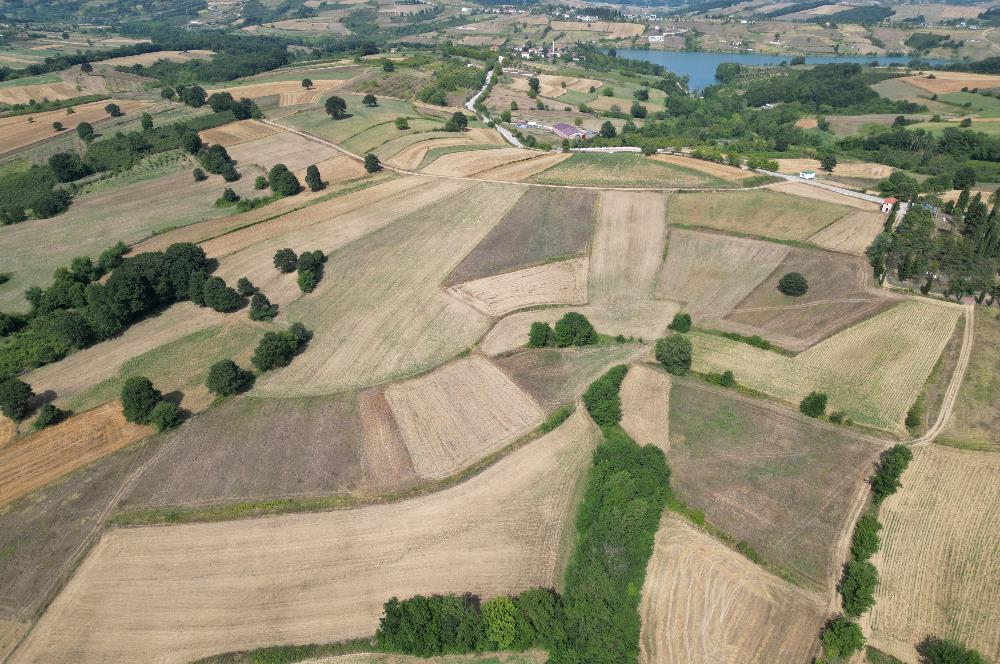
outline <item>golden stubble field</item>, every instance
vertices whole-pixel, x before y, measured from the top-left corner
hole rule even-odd
[[[584,257],[536,266],[469,281],[447,288],[447,292],[488,315],[498,317],[519,309],[533,306],[557,304],[584,304],[587,300],[588,259]]]
[[[66,110],[47,111],[31,115],[19,115],[0,119],[0,154],[12,151],[61,134],[74,131],[81,122],[97,123],[109,117],[104,107],[112,101],[118,104],[124,114],[132,113],[147,106],[150,102],[130,100],[117,99],[74,106],[74,113],[68,114]],[[57,131],[51,125],[57,121],[63,124],[63,131]]]
[[[351,510],[230,522],[114,530],[104,536],[50,607],[12,660],[17,663],[74,664],[91,661],[139,661],[153,663],[179,663],[219,652],[277,644],[323,642],[368,636],[374,632],[384,602],[392,596],[467,591],[486,597],[556,584],[560,548],[571,523],[573,498],[600,434],[582,408],[555,431],[524,447],[461,485],[418,499]]]

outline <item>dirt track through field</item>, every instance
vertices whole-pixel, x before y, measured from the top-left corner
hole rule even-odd
[[[419,499],[352,510],[220,523],[114,530],[103,537],[27,638],[12,661],[52,664],[83,664],[113,661],[178,663],[220,652],[286,643],[324,642],[368,636],[375,631],[383,602],[391,596],[407,597],[418,593],[471,592],[484,597],[555,584],[561,540],[573,521],[569,513],[578,481],[582,478],[600,434],[582,409],[559,428],[456,487]]]
[[[552,304],[584,304],[587,300],[587,273],[588,260],[586,257],[551,263],[465,282],[449,288],[447,292],[490,316],[498,317],[515,310],[532,306]]]
[[[640,609],[642,628],[640,643],[640,661],[644,664],[770,664],[774,662],[806,662],[818,646],[816,635],[825,616],[821,595],[803,590],[774,576],[715,539],[668,512],[662,518],[647,571]]]
[[[665,452],[669,450],[669,399],[671,383],[669,375],[643,365],[635,365],[630,368],[621,386],[622,417],[621,426],[631,437],[641,445],[651,444],[657,446]]]

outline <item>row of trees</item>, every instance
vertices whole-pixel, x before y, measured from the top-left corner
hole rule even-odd
[[[300,288],[304,293],[312,292],[323,276],[323,267],[327,258],[321,250],[316,250],[309,252],[305,252],[297,256],[293,250],[289,248],[278,249],[273,258],[273,262],[276,269],[283,273],[297,271],[298,275],[297,281]]]
[[[539,348],[548,346],[557,347],[582,346],[595,344],[599,341],[599,336],[591,323],[584,315],[577,312],[566,312],[555,324],[554,330],[547,322],[533,322],[529,331],[528,347]]]

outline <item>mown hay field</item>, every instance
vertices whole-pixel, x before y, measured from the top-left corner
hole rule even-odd
[[[880,511],[882,550],[872,558],[881,580],[876,591],[876,603],[863,622],[870,644],[905,661],[916,661],[915,645],[928,636],[955,639],[981,652],[989,662],[1000,658],[1000,572],[996,560],[1000,506],[1000,456],[994,453],[957,450],[932,445],[914,451],[914,457],[902,478],[902,488],[884,501]]]
[[[862,255],[882,229],[887,216],[878,211],[858,211],[851,213],[816,233],[808,241],[819,246],[836,251]]]
[[[66,81],[58,80],[50,83],[43,83],[15,86],[0,87],[0,104],[12,105],[17,104],[26,104],[33,100],[40,102],[45,99],[52,101],[68,99],[85,94],[77,90],[76,86]],[[22,120],[26,121],[28,116],[19,116]]]
[[[669,399],[671,387],[670,375],[643,365],[636,365],[630,368],[621,386],[620,391],[622,413],[621,426],[631,437],[641,445],[651,444],[665,451],[669,451]]]
[[[67,114],[66,110],[58,110],[43,112],[32,115],[22,115],[0,118],[0,155],[61,134],[74,133],[77,126],[82,122],[97,123],[110,117],[104,109],[108,100],[75,106],[73,114]],[[148,106],[150,102],[120,99],[114,101],[126,115]],[[53,129],[52,122],[61,122],[65,130],[59,131]]]
[[[347,116],[336,121],[326,114],[322,104],[307,106],[288,115],[280,121],[284,124],[317,136],[338,144],[343,144],[353,137],[376,125],[394,121],[398,117],[418,118],[423,116],[410,102],[391,99],[381,99],[376,107],[367,107],[362,103],[363,95],[349,94],[341,94],[347,105]]]
[[[425,375],[391,385],[385,391],[385,398],[397,423],[415,469],[419,476],[428,479],[436,479],[450,475],[529,432],[544,420],[544,413],[537,403],[498,368],[482,356],[453,361]]]
[[[478,173],[477,177],[488,180],[513,181],[525,181],[529,178],[569,158],[567,153],[555,153],[553,154],[541,154],[530,159],[511,163]]]
[[[531,177],[527,181],[545,184],[632,188],[668,188],[728,187],[732,184],[693,169],[662,162],[633,153],[576,153],[567,159]]]
[[[789,240],[805,240],[827,226],[848,215],[852,210],[845,206],[787,195],[767,190],[700,193],[683,193],[670,196],[668,203],[669,223],[705,227],[730,232]]]
[[[0,508],[20,497],[57,479],[90,462],[127,445],[151,433],[150,427],[125,422],[119,402],[111,402],[93,410],[72,417],[0,448]]]
[[[841,206],[870,211],[875,210],[878,206],[874,203],[849,196],[819,187],[813,186],[799,182],[788,181],[769,185],[765,188],[771,191],[782,193],[797,197],[801,199],[809,199]],[[807,204],[800,200],[792,205],[801,205]],[[809,211],[808,207],[803,209]]]
[[[568,91],[587,92],[591,86],[599,90],[603,85],[601,80],[565,76],[561,76],[545,74],[536,75],[539,81],[539,94],[544,97],[556,98]],[[529,91],[529,77],[518,76],[514,78],[511,87],[517,91],[525,92]]]
[[[407,171],[417,171],[435,151],[447,148],[461,149],[475,145],[493,145],[484,138],[480,141],[479,134],[475,135],[442,136],[427,133],[413,135],[421,140],[401,142],[392,141],[388,144],[393,147],[384,149],[385,154],[395,150],[396,146],[403,145],[398,151],[388,157],[386,164]]]
[[[238,144],[263,138],[279,132],[280,129],[257,120],[251,120],[238,121],[218,127],[201,131],[199,134],[203,142],[209,144],[218,144],[228,148]]]
[[[301,79],[292,81],[275,81],[260,83],[252,83],[229,88],[223,87],[207,90],[209,95],[218,92],[229,92],[236,98],[248,98],[257,100],[266,97],[277,96],[281,107],[315,103],[334,90],[344,85],[345,81],[332,79],[314,79],[312,88],[307,90],[301,86]]]
[[[808,661],[818,647],[817,634],[825,616],[824,600],[820,594],[804,590],[767,572],[740,554],[669,512],[662,518],[646,573],[640,609],[642,624],[639,661],[645,664],[734,664]]]
[[[753,175],[753,171],[745,171],[737,167],[694,158],[668,154],[653,155],[654,160],[702,172],[729,182],[736,182]]]
[[[447,289],[448,293],[466,302],[489,316],[499,317],[516,310],[533,306],[556,304],[584,304],[587,300],[588,259],[578,258],[565,261],[555,262],[457,284]]]
[[[690,335],[694,346],[693,369],[700,372],[720,372],[732,370],[740,384],[794,404],[815,389],[829,395],[829,411],[843,410],[854,421],[890,431],[904,433],[903,418],[919,393],[952,332],[960,313],[959,308],[922,300],[908,300],[832,336],[793,357],[783,355],[713,335],[698,333]]]
[[[866,162],[856,162],[844,161],[837,164],[830,177],[843,177],[877,179],[887,178],[893,171],[892,167],[881,164]],[[811,170],[822,176],[826,176],[826,172],[821,169],[821,165],[818,160],[805,158],[798,158],[794,159],[779,159],[779,172],[787,174],[796,174],[804,170]]]
[[[422,498],[350,510],[230,522],[113,530],[102,538],[26,639],[14,662],[77,663],[81,661],[185,662],[214,653],[276,644],[325,642],[369,636],[376,630],[383,603],[392,596],[407,597],[418,593],[471,592],[484,598],[557,582],[560,544],[573,527],[572,498],[584,476],[600,433],[582,410],[550,434],[526,446],[458,486]]]
[[[616,192],[602,192],[598,199],[597,221],[591,254],[589,289],[591,302],[621,304],[646,300],[651,297],[656,275],[662,260],[666,241],[666,222],[665,199],[660,193]]]
[[[1000,359],[1000,321],[992,308],[979,308],[975,320],[975,335],[968,367],[950,419],[938,442],[959,447],[1000,452],[1000,375],[997,370]]]
[[[236,161],[238,167],[251,163],[259,165],[266,172],[277,163],[284,163],[292,172],[304,169],[309,165],[342,155],[336,149],[291,132],[280,132],[270,134],[258,139],[242,142],[227,149],[230,155]]]
[[[463,151],[446,154],[438,157],[422,168],[422,172],[426,174],[454,177],[469,177],[484,171],[532,159],[536,154],[527,150],[512,147],[493,149],[486,151]]]
[[[853,527],[854,514],[867,494],[863,489],[885,444],[836,426],[821,424],[776,406],[687,380],[674,381],[670,396],[670,448],[666,455],[672,470],[671,483],[680,498],[693,508],[703,511],[709,523],[752,548],[762,560],[773,565],[801,585],[823,592],[833,586],[842,561],[834,547],[842,532]]]

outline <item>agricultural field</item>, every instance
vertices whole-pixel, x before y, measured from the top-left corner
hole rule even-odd
[[[653,287],[666,243],[666,216],[663,196],[657,193],[602,192],[598,199],[597,220],[591,254],[589,289],[591,302],[625,305],[645,300],[652,296]]]
[[[1000,519],[1000,456],[993,453],[949,449],[934,444],[914,450],[914,457],[902,478],[902,488],[884,502],[880,510],[882,548],[872,559],[880,575],[875,604],[863,624],[870,643],[881,650],[907,661],[916,661],[915,645],[928,636],[956,639],[980,651],[989,662],[1000,658],[1000,625],[995,617],[1000,597],[1000,575],[995,560],[998,523]]]
[[[333,148],[295,133],[285,131],[271,134],[258,139],[242,142],[227,149],[231,158],[237,162],[237,167],[243,167],[250,163],[268,172],[276,163],[283,163],[292,171],[303,170],[308,166],[342,154]]]
[[[564,261],[548,263],[538,266],[461,283],[447,289],[448,293],[469,304],[489,316],[499,317],[516,310],[541,305],[566,304],[582,304],[587,302],[587,290],[588,262],[586,257]]]
[[[753,171],[745,171],[740,168],[699,159],[668,154],[653,155],[654,160],[702,172],[710,176],[730,182],[737,182],[753,175]]]
[[[183,662],[220,652],[286,643],[323,642],[368,636],[375,630],[384,602],[391,596],[408,597],[417,593],[472,592],[484,598],[556,583],[560,546],[571,525],[572,496],[584,475],[600,433],[582,410],[554,431],[515,452],[464,483],[432,495],[401,502],[340,511],[231,522],[114,530],[104,535],[22,645],[18,660],[63,663],[96,660]]]
[[[734,371],[738,383],[795,405],[812,390],[819,390],[829,395],[829,411],[843,410],[852,421],[903,434],[903,417],[916,398],[950,336],[961,311],[958,307],[922,300],[907,300],[840,332],[791,357],[710,334],[696,333],[691,336],[694,347],[693,369],[700,372]]]
[[[846,216],[824,228],[807,240],[811,243],[833,251],[862,255],[882,230],[887,216],[879,211],[865,211],[859,210]]]
[[[315,104],[321,101],[333,91],[343,86],[345,81],[336,79],[315,79],[313,87],[308,89],[304,88],[301,84],[301,79],[309,75],[305,74],[296,80],[261,82],[250,82],[235,87],[224,87],[206,90],[210,95],[216,92],[227,91],[237,98],[249,98],[257,101],[273,98],[277,100],[277,107],[295,106],[307,104]]]
[[[631,153],[577,153],[551,167],[530,177],[527,181],[544,184],[631,188],[661,188],[666,189],[712,187],[727,187],[733,184],[691,168],[678,166]]]
[[[570,155],[563,153],[547,153],[525,160],[498,167],[478,173],[478,177],[487,180],[512,181],[524,181],[532,176],[545,170],[569,158]]]
[[[486,151],[476,150],[465,150],[439,156],[421,169],[423,173],[448,177],[469,177],[488,170],[531,159],[535,156],[532,152],[522,149],[510,147],[504,148],[490,149]]]
[[[968,368],[950,419],[938,442],[952,446],[996,452],[1000,450],[1000,413],[997,408],[1000,391],[1000,378],[997,374],[998,355],[1000,351],[1000,321],[992,310],[979,308],[975,320],[975,335]]]
[[[960,92],[963,88],[980,88],[987,89],[1000,87],[1000,76],[959,72],[934,72],[934,79],[926,76],[915,75],[901,78],[900,81],[924,91],[929,95],[936,94]]]
[[[769,190],[794,196],[799,199],[805,198],[828,203],[840,207],[848,207],[862,210],[871,211],[878,207],[873,203],[847,196],[828,190],[797,182],[783,182],[767,186]],[[807,202],[799,200],[796,204],[809,206]]]
[[[801,170],[813,170],[819,179],[823,179],[827,177],[842,177],[876,179],[880,180],[888,177],[894,170],[890,167],[882,164],[862,162],[841,161],[829,175],[821,169],[819,160],[798,158],[800,159],[779,159],[779,172],[786,174],[798,174]]]
[[[599,89],[603,86],[603,82],[599,80],[566,76],[558,76],[546,74],[538,74],[540,96],[555,99],[568,92],[587,92],[592,87]],[[511,88],[526,93],[529,89],[529,78],[518,76],[512,80]]]
[[[643,365],[636,365],[630,368],[621,386],[620,393],[623,415],[620,426],[636,441],[642,445],[649,444],[654,445],[667,452],[669,448],[669,399],[671,388],[670,375]]]
[[[825,617],[824,601],[820,594],[802,589],[765,571],[738,553],[668,512],[662,519],[648,568],[640,607],[642,626],[640,662],[647,664],[806,662],[818,647],[817,633]]]
[[[548,658],[548,654],[540,651],[527,651],[523,653],[490,653],[470,655],[453,655],[425,658],[403,655],[364,653],[348,655],[339,655],[308,660],[308,664],[544,664]]]
[[[668,219],[670,224],[703,227],[739,234],[745,234],[787,240],[803,241],[852,212],[850,207],[825,201],[809,199],[769,190],[750,190],[746,191],[699,193],[692,192],[673,194],[668,201]],[[826,191],[841,200],[847,198]],[[815,188],[802,185],[807,189]]]
[[[865,482],[885,444],[842,428],[816,422],[796,413],[694,382],[674,380],[669,400],[670,448],[666,455],[672,471],[671,484],[682,500],[703,513],[710,524],[751,548],[763,561],[801,585],[821,592],[833,586],[842,562],[837,544],[842,534],[851,529],[865,495]]]
[[[60,135],[75,135],[75,128],[82,122],[96,124],[109,118],[108,114],[104,109],[110,100],[74,106],[74,113],[70,114],[64,109],[44,112],[32,115],[22,115],[0,118],[0,155]],[[148,101],[123,100],[113,100],[127,116],[148,106]],[[57,121],[63,124],[63,131],[57,131],[51,125]]]
[[[203,142],[207,144],[217,144],[227,148],[243,143],[254,141],[270,136],[281,130],[258,120],[242,120],[203,131],[199,134]]]

